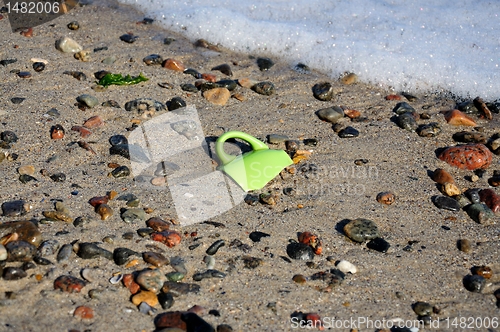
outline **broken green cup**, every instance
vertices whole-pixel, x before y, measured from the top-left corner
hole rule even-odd
[[[294,163],[285,151],[281,150],[272,150],[264,143],[251,135],[238,131],[230,131],[220,136],[216,142],[215,149],[216,153],[222,164],[219,168],[229,176],[240,186],[246,191],[261,189],[286,167]],[[225,153],[223,146],[225,141],[232,138],[236,138],[241,139],[249,143],[254,150],[237,156]]]

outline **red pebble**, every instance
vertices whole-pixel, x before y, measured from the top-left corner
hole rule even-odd
[[[33,35],[33,30],[30,26],[30,28],[23,29],[20,33],[22,35],[26,37],[32,37]]]
[[[100,116],[94,116],[88,119],[87,119],[83,125],[85,127],[90,129],[102,126],[104,123]]]
[[[491,209],[494,213],[500,212],[500,196],[496,194],[494,190],[490,189],[484,189],[479,192],[480,200]]]
[[[82,138],[86,138],[90,136],[91,135],[91,131],[86,128],[85,128],[81,126],[74,126],[70,129],[73,131],[79,132],[79,133]]]
[[[466,144],[447,148],[440,153],[438,157],[440,160],[444,161],[453,166],[463,169],[473,170],[480,169],[485,169],[489,167],[492,161],[492,154],[486,146],[482,144]]]
[[[122,279],[123,285],[127,288],[128,288],[131,293],[131,294],[135,294],[139,292],[140,290],[140,285],[136,283],[132,274],[124,274]]]
[[[396,100],[398,101],[402,99],[401,96],[392,94],[393,95],[388,95],[384,98],[387,100]]]
[[[151,228],[156,232],[161,232],[167,230],[169,230],[170,224],[163,220],[157,217],[152,217],[146,221],[146,225]]]
[[[80,306],[76,308],[73,314],[74,317],[78,317],[82,319],[92,319],[94,316],[94,312],[92,308],[85,306]]]
[[[206,80],[206,81],[215,83],[216,81],[216,76],[212,74],[209,74],[206,73],[202,74],[202,79]]]
[[[67,275],[63,275],[59,277],[54,281],[54,289],[58,289],[64,292],[73,293],[79,293],[81,290],[86,284],[86,282],[78,278],[71,276]]]
[[[109,197],[107,196],[98,196],[94,197],[89,200],[89,204],[93,206],[94,207],[96,207],[102,204],[107,204],[109,200]]]
[[[303,232],[299,234],[298,239],[299,242],[305,244],[309,245],[310,247],[314,249],[315,254],[318,255],[322,253],[322,244],[320,239],[315,235],[309,232]]]
[[[167,230],[165,231],[152,233],[151,236],[152,240],[164,243],[167,247],[173,247],[177,245],[181,242],[181,236],[178,232],[171,230]]]
[[[307,326],[309,326],[313,328],[317,328],[319,330],[324,330],[324,326],[323,326],[321,318],[318,314],[314,313],[309,313],[305,315],[305,319],[307,323]]]
[[[187,330],[187,326],[185,322],[181,319],[182,313],[183,312],[177,311],[173,312],[168,312],[162,313],[157,316],[156,317],[154,322],[156,329],[161,330],[159,329],[168,328],[177,328],[183,330]]]
[[[61,139],[64,137],[65,133],[64,129],[61,125],[57,124],[58,125],[54,125],[51,129],[51,138],[54,139]]]
[[[184,71],[186,68],[182,62],[181,61],[169,58],[164,61],[162,65],[165,68],[176,71]]]

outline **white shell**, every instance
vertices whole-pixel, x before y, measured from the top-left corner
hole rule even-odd
[[[109,279],[109,280],[111,284],[115,284],[119,283],[122,279],[123,278],[123,274],[119,273],[121,274],[116,275]]]
[[[338,269],[344,273],[348,273],[355,274],[357,271],[357,267],[353,264],[345,260],[341,260],[336,266]]]

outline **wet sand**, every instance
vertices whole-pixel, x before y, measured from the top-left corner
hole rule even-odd
[[[435,158],[435,149],[455,144],[451,134],[468,128],[449,126],[440,112],[454,108],[455,102],[437,94],[417,95],[418,99],[410,103],[419,113],[427,112],[432,118],[418,123],[439,122],[443,132],[434,138],[425,138],[399,128],[391,119],[396,101],[387,101],[384,97],[395,92],[389,89],[360,83],[348,85],[317,72],[299,73],[289,64],[278,61],[268,72],[260,72],[253,57],[267,54],[238,54],[223,48],[218,52],[192,46],[194,42],[154,25],[137,24],[144,16],[130,8],[107,2],[78,8],[50,23],[34,28],[33,37],[29,38],[11,32],[7,19],[0,20],[0,59],[18,58],[18,62],[0,68],[1,85],[0,106],[2,129],[14,131],[20,139],[8,152],[20,155],[16,161],[3,160],[0,164],[2,179],[1,202],[23,199],[33,206],[26,216],[17,218],[0,217],[1,222],[26,219],[43,219],[42,212],[54,209],[54,200],[62,200],[74,217],[87,216],[91,221],[81,228],[61,221],[38,225],[44,240],[57,240],[60,245],[75,242],[96,242],[108,251],[123,246],[143,253],[151,245],[161,248],[168,257],[181,256],[189,271],[184,281],[200,284],[201,292],[176,298],[173,308],[157,311],[184,311],[197,304],[207,309],[202,317],[212,325],[229,324],[236,331],[294,331],[289,317],[294,311],[314,312],[327,319],[387,321],[393,319],[416,320],[412,305],[418,301],[428,302],[442,309],[432,319],[441,319],[439,331],[466,330],[446,325],[446,319],[499,317],[494,292],[498,287],[500,235],[498,224],[487,226],[476,223],[463,211],[454,212],[436,209],[430,198],[440,193],[428,173],[437,168],[444,168],[453,175],[459,188],[489,188],[487,180],[498,166],[498,156],[479,182],[472,183],[466,179],[473,172],[454,168]],[[208,224],[171,227],[182,234],[196,232],[200,240],[187,236],[173,249],[138,235],[135,230],[145,227],[145,223],[128,224],[121,220],[119,212],[126,202],[113,200],[110,205],[116,213],[109,219],[102,222],[87,201],[115,189],[119,195],[132,192],[141,200],[140,206],[155,210],[147,216],[168,219],[176,214],[168,190],[157,192],[145,190],[136,184],[131,177],[117,179],[109,176],[108,163],[129,164],[123,157],[109,155],[109,136],[128,133],[135,115],[123,110],[125,102],[143,97],[165,102],[177,95],[197,108],[205,137],[219,137],[225,129],[243,131],[262,139],[271,134],[282,134],[294,139],[317,138],[317,147],[299,147],[313,150],[311,157],[297,166],[297,174],[273,180],[262,192],[292,187],[297,192],[292,196],[281,195],[276,206],[241,204],[210,220],[226,225],[218,228]],[[15,281],[0,280],[0,331],[154,331],[154,317],[140,313],[130,301],[130,292],[120,284],[112,285],[109,280],[115,272],[129,273],[149,267],[145,262],[129,269],[102,258],[82,259],[73,254],[69,262],[58,264],[54,256],[47,257],[55,264],[28,269],[28,277]],[[195,82],[194,77],[157,66],[146,66],[141,59],[150,54],[159,54],[166,58],[174,58],[203,73],[220,64],[231,64],[234,79],[247,77],[276,84],[276,93],[268,97],[238,86],[237,91],[247,98],[242,103],[232,97],[225,106],[211,105],[198,93],[185,93],[179,84]],[[387,253],[376,252],[349,240],[341,231],[344,220],[366,218],[374,221],[391,247]],[[330,125],[318,119],[315,110],[340,104],[360,111],[367,121],[355,122],[346,117],[339,123],[355,127],[361,134],[356,138],[339,138]],[[317,234],[323,242],[323,253],[313,259],[314,267],[298,260],[286,262],[286,245],[304,230]],[[329,292],[319,291],[327,286],[327,282],[309,280],[301,286],[291,279],[296,273],[308,276],[334,268],[334,261],[343,259],[357,265],[358,273],[346,276],[344,282]],[[135,75],[143,73],[150,81],[132,86],[112,86],[101,92],[91,89],[95,85],[93,73],[100,70]],[[85,267],[95,269],[96,278],[79,293],[69,294],[54,290],[53,281],[60,275],[80,276],[80,271]],[[219,238],[227,242],[215,256],[217,269],[228,275],[223,279],[192,280],[192,274],[206,269],[203,259],[206,249]],[[108,50],[92,53],[90,62],[83,62],[55,49],[55,40],[64,35],[71,37],[88,50],[107,45]],[[481,294],[469,292],[463,288],[462,278],[478,265],[489,265],[495,273]],[[106,122],[87,139],[95,155],[71,143],[82,139],[69,129],[97,114]],[[85,93],[98,97],[100,103],[109,100],[118,101],[121,109],[99,106],[83,111],[75,107],[76,97]],[[338,93],[331,102],[316,101],[311,92],[313,84],[330,81]],[[17,168],[24,165],[34,165],[37,182],[20,183]],[[79,304],[94,308],[95,318],[87,322],[74,318],[72,313]],[[497,132],[498,120],[496,114],[492,121],[476,120],[488,137]],[[382,191],[393,191],[397,202],[389,206],[378,203],[375,198]],[[66,173],[66,181],[59,184],[40,174],[40,169]],[[49,128],[59,123],[67,130],[64,140],[51,140]],[[261,258],[264,264],[254,269],[244,268],[243,255]],[[457,239],[467,238],[474,244],[469,254],[457,250]],[[44,71],[35,73],[30,58],[41,58],[49,61]],[[118,38],[129,31],[140,38],[133,44],[124,43]],[[253,230],[271,234],[254,244],[248,236]],[[89,79],[80,82],[63,71],[83,71]],[[248,253],[228,244],[237,239],[252,248]],[[312,163],[318,167],[316,174],[302,172],[299,167]],[[32,72],[30,79],[19,79],[12,69]],[[104,290],[100,299],[91,299],[87,293],[92,289]],[[80,30],[72,31],[65,26],[74,19],[80,23]],[[54,107],[61,113],[57,119],[44,114]],[[102,59],[116,55],[117,61],[111,65],[101,63]],[[121,238],[125,232],[135,232],[132,241]],[[357,159],[368,159],[368,164],[358,166],[353,162]],[[165,89],[157,85],[169,81],[175,88]],[[20,105],[9,100],[14,97],[27,98]],[[168,46],[162,43],[167,36],[176,40]],[[410,251],[403,250],[410,241],[417,241]],[[220,317],[207,314],[210,309],[219,310]],[[114,236],[114,243],[101,242],[107,236]],[[355,327],[362,331],[376,331],[363,325]],[[168,266],[160,268],[165,274],[174,270]],[[198,241],[201,246],[193,250],[187,248]],[[348,331],[356,326],[345,326],[338,331]],[[212,71],[219,78],[226,78],[220,72]],[[283,143],[272,148],[285,149]],[[18,261],[7,266],[21,266]]]

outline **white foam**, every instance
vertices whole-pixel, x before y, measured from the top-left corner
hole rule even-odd
[[[477,0],[423,0],[419,1],[347,0],[250,0],[243,2],[224,0],[119,0],[120,2],[135,5],[148,16],[157,19],[165,27],[181,33],[194,40],[202,38],[235,50],[249,53],[279,56],[292,63],[302,62],[335,77],[346,71],[355,72],[363,81],[392,87],[398,91],[448,91],[463,97],[479,96],[487,100],[500,99],[499,70],[500,72],[500,2]]]

